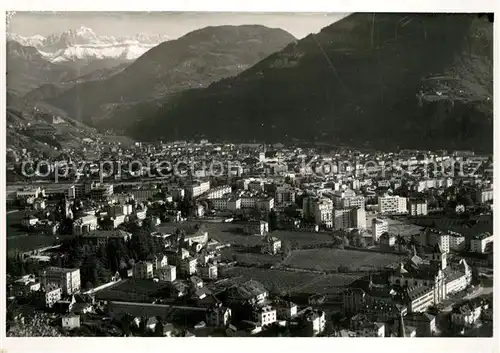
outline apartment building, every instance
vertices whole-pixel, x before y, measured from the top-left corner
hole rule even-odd
[[[199,266],[198,268],[198,272],[201,277],[205,279],[216,279],[218,276],[218,269],[217,265],[210,263],[208,264],[203,265],[205,266]]]
[[[491,233],[487,232],[486,233],[482,233],[473,237],[470,241],[470,248],[471,252],[481,253],[485,253],[486,251],[487,245],[492,242],[493,242],[493,236]]]
[[[186,187],[186,197],[190,198],[191,199],[195,198],[210,190],[210,182],[208,181],[199,181],[197,182],[192,184]]]
[[[288,186],[279,186],[277,187],[275,192],[276,204],[280,205],[294,203],[296,194],[294,189],[291,187],[287,185]]]
[[[402,214],[408,212],[407,205],[407,199],[403,197],[397,196],[382,196],[384,197],[379,197],[378,202],[378,206],[380,214]]]
[[[91,199],[96,200],[106,200],[107,198],[112,196],[113,194],[114,189],[112,184],[102,184],[92,183],[90,189],[89,194]]]
[[[106,246],[110,240],[120,241],[124,243],[128,242],[131,238],[133,234],[120,230],[95,230],[88,233],[83,234],[82,238],[84,249],[88,251],[95,251],[102,246]]]
[[[172,282],[176,280],[176,266],[171,265],[167,265],[157,271],[157,277],[158,277],[160,281]]]
[[[86,234],[93,231],[97,229],[97,218],[93,215],[87,215],[77,219],[73,222],[72,230],[74,235],[81,235]]]
[[[41,276],[41,282],[43,287],[47,287],[51,284],[54,284],[61,288],[63,295],[71,295],[80,291],[81,287],[80,273],[80,269],[75,269],[56,267],[49,267],[45,269]]]
[[[358,229],[366,229],[366,214],[365,210],[359,207],[352,207],[354,208],[342,209],[333,209],[333,219],[334,229],[338,230],[343,229],[357,228]]]
[[[227,185],[224,185],[209,189],[206,195],[207,199],[219,199],[223,198],[223,196],[229,193],[232,191],[231,186]]]
[[[145,261],[140,261],[135,264],[133,271],[134,278],[146,279],[150,279],[153,278],[153,263]]]
[[[56,285],[52,284],[54,285],[48,285],[48,286],[44,288],[38,293],[39,297],[38,297],[43,303],[46,307],[51,308],[53,307],[55,303],[62,299],[62,289]]]
[[[219,303],[213,307],[208,310],[206,314],[207,326],[210,327],[218,327],[223,328],[230,324],[231,316],[231,308],[226,307]]]
[[[263,192],[264,190],[264,185],[262,181],[260,180],[253,180],[248,183],[248,190],[253,191],[259,192]]]
[[[427,201],[425,200],[410,200],[408,203],[408,209],[409,215],[414,216],[420,216],[427,215],[428,213],[428,208]]]
[[[444,253],[449,253],[450,249],[450,234],[437,229],[427,228],[421,232],[417,240],[422,246],[429,246],[433,247],[438,245]]]
[[[222,197],[220,198],[214,198],[210,199],[210,202],[213,209],[218,210],[224,210],[228,209],[228,205],[230,198],[228,197]]]
[[[238,197],[233,197],[235,198],[230,198],[227,203],[227,209],[234,212],[237,210],[241,209],[242,205],[242,199]]]
[[[256,321],[256,322],[260,324],[260,326],[265,326],[270,325],[277,321],[277,319],[276,310],[274,309],[270,306],[264,306],[262,307],[258,307],[254,312],[254,317]]]
[[[387,233],[389,228],[387,220],[379,218],[374,218],[372,221],[372,225],[371,225],[373,241],[378,242],[382,234]]]
[[[333,228],[333,204],[332,200],[326,198],[316,199],[313,205],[313,209],[314,219],[316,224],[325,226],[327,228]]]
[[[492,188],[487,189],[481,190],[476,190],[475,195],[475,201],[478,203],[483,203],[494,200],[493,199],[494,193]]]
[[[257,199],[255,202],[255,207],[256,207],[260,210],[269,211],[273,209],[274,209],[275,205],[274,198],[270,197],[266,197],[268,198]]]

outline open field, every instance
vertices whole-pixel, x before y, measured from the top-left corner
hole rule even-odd
[[[203,223],[209,233],[209,236],[219,241],[236,245],[247,246],[253,246],[262,244],[262,237],[258,236],[244,235],[236,232],[237,225],[227,223]],[[325,233],[321,233],[294,231],[275,231],[269,234],[278,238],[282,241],[287,241],[293,246],[304,246],[317,244],[330,243],[334,242],[332,235]]]
[[[339,266],[347,266],[350,271],[359,270],[366,270],[380,268],[400,261],[401,256],[393,254],[381,253],[365,251],[346,250],[334,249],[311,249],[307,250],[296,250],[285,260],[283,264],[296,268],[300,268],[317,270],[318,269],[326,271],[333,271],[337,270]]]
[[[159,282],[157,283],[152,280],[134,279],[128,279],[116,285],[102,290],[96,293],[96,298],[100,300],[121,301],[125,301],[150,302],[163,293],[167,288],[167,282]]]
[[[337,293],[341,292],[343,287],[347,286],[363,276],[360,274],[330,274],[319,278],[315,281],[301,288],[301,292],[305,293],[314,294],[327,294]]]
[[[332,235],[327,233],[321,233],[298,231],[276,231],[271,233],[274,236],[278,238],[283,241],[287,241],[293,246],[301,246],[318,244],[329,243],[334,243],[334,239]]]
[[[267,270],[265,269],[238,267],[226,270],[225,275],[232,277],[240,277],[236,280],[239,284],[243,281],[252,279],[261,282],[267,289],[272,291],[276,290],[285,292],[296,293],[308,293],[312,294],[319,293],[328,293],[337,292],[341,288],[353,282],[360,277],[359,275],[339,274],[330,274],[326,275],[303,272],[297,272],[273,269]]]
[[[281,254],[274,255],[250,252],[240,252],[238,248],[231,247],[222,249],[221,253],[222,257],[222,261],[233,262],[231,261],[236,261],[240,264],[259,266],[273,266],[281,262],[282,258]]]
[[[263,244],[263,236],[253,235],[244,235],[222,230],[215,227],[207,228],[209,233],[209,237],[214,239],[222,243],[228,243],[232,245],[251,247],[261,245]]]
[[[269,290],[288,291],[292,291],[296,288],[309,283],[316,279],[319,275],[308,273],[301,273],[279,270],[262,269],[241,267],[235,267],[225,271],[225,276],[232,277],[236,277],[240,276],[237,281],[238,283],[252,279],[260,282]]]

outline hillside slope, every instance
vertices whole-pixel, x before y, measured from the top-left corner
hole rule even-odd
[[[317,35],[310,35],[263,60],[238,76],[222,80],[205,89],[188,91],[157,106],[133,110],[142,122],[129,129],[129,134],[139,139],[202,138],[238,141],[244,140],[279,141],[293,139],[385,148],[470,148],[492,150],[492,96],[493,28],[491,23],[472,14],[393,14],[353,14],[325,28]]]
[[[296,38],[283,30],[254,25],[230,26],[209,27],[194,31],[176,40],[165,42],[148,51],[123,71],[107,79],[79,84],[59,96],[49,100],[50,104],[65,110],[71,116],[79,120],[97,123],[104,116],[121,105],[153,99],[157,99],[169,94],[192,88],[205,87],[215,81],[238,74],[273,53],[282,49]],[[126,123],[118,117],[114,122],[119,126]]]

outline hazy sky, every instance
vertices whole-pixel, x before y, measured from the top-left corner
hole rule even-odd
[[[299,39],[304,37],[310,33],[317,33],[322,28],[347,15],[336,13],[226,13],[148,12],[16,12],[9,24],[7,30],[20,35],[27,36],[37,34],[45,36],[84,26],[90,28],[98,35],[126,36],[139,33],[154,34],[164,34],[174,39],[179,37],[193,30],[207,26],[224,25],[258,24],[274,28],[281,28],[287,31]]]

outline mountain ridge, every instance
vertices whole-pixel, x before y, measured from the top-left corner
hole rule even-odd
[[[479,20],[474,14],[353,14],[271,55],[237,76],[221,80],[204,89],[188,91],[147,112],[152,118],[144,118],[127,131],[133,138],[146,140],[165,139],[206,138],[232,141],[256,139],[274,141],[293,138],[311,141],[326,141],[393,148],[399,146],[411,147],[466,148],[492,149],[492,24],[485,20]]]
[[[25,46],[30,46],[36,48],[47,61],[54,62],[68,62],[81,60],[86,61],[98,59],[112,59],[133,60],[137,58],[153,47],[171,38],[166,35],[159,34],[153,35],[148,35],[141,33],[134,36],[124,36],[120,37],[108,36],[100,36],[96,34],[89,28],[83,26],[77,29],[73,29],[45,37],[40,35],[28,36],[21,36],[14,33],[7,33],[8,40],[16,41]]]

